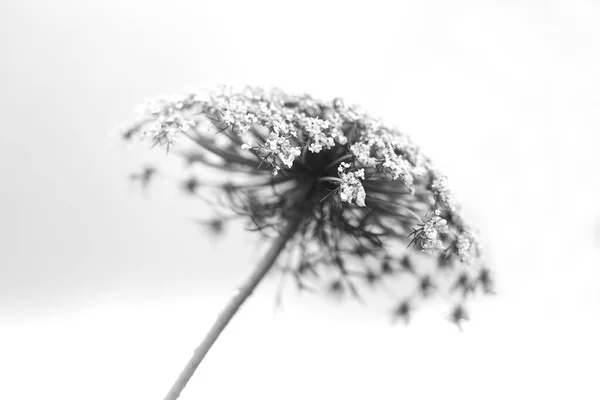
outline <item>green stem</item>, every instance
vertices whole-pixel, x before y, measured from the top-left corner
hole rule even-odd
[[[276,239],[257,267],[247,279],[239,288],[219,315],[206,335],[199,346],[195,350],[193,355],[166,396],[164,400],[173,400],[177,399],[193,375],[197,368],[221,333],[242,305],[269,271],[289,240],[294,236],[300,226],[301,218],[297,218],[289,221],[287,225]]]

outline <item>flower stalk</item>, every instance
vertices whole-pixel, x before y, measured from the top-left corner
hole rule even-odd
[[[179,184],[186,192],[209,205],[217,216],[207,225],[220,230],[226,221],[240,218],[246,222],[246,229],[263,233],[278,232],[279,236],[256,269],[238,290],[219,316],[166,398],[176,399],[222,331],[282,253],[288,256],[283,272],[296,281],[298,289],[314,288],[323,289],[337,296],[348,295],[360,300],[358,286],[382,287],[383,282],[400,278],[413,284],[415,290],[399,294],[393,314],[408,322],[414,309],[437,294],[454,304],[449,319],[458,326],[470,317],[463,305],[478,292],[491,295],[493,287],[490,271],[483,263],[481,246],[475,231],[466,220],[445,176],[408,135],[374,117],[355,105],[347,105],[339,99],[324,102],[307,95],[292,95],[281,91],[247,87],[239,92],[224,88],[204,93],[196,92],[150,99],[142,108],[138,120],[123,132],[123,139],[150,138],[153,144],[175,149],[193,175]],[[155,176],[155,169],[134,175],[144,186]]]
[[[223,309],[207,333],[199,346],[194,351],[193,355],[167,394],[164,400],[176,400],[180,395],[202,361],[225,328],[234,316],[272,267],[280,254],[284,249],[286,245],[298,230],[301,222],[301,218],[296,218],[290,220],[278,237],[274,240],[271,246],[256,268],[246,280],[235,292],[227,304]]]

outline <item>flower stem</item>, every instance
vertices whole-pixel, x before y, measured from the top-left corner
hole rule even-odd
[[[342,179],[335,177],[325,176],[327,177],[321,177],[317,179],[317,181],[322,182],[327,182],[325,181],[333,182],[337,182],[341,183],[343,182]]]
[[[197,368],[221,333],[248,297],[252,294],[254,290],[271,268],[279,255],[285,247],[286,243],[292,238],[297,231],[301,222],[301,218],[290,219],[290,220],[279,236],[275,240],[257,267],[242,285],[235,291],[233,296],[217,318],[199,346],[195,350],[193,355],[173,385],[164,400],[174,400],[178,398]]]
[[[355,156],[352,154],[347,154],[339,158],[327,165],[324,169],[324,170],[328,170],[328,169],[337,165],[343,161],[350,159]]]

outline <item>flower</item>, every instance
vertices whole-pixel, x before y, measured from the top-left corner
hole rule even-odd
[[[456,252],[459,258],[462,262],[466,264],[470,264],[473,258],[478,256],[480,251],[479,248],[479,244],[475,237],[474,232],[467,230],[463,230],[458,236],[455,242]]]
[[[355,294],[356,277],[372,276],[384,261],[386,273],[377,279],[391,278],[395,271],[410,271],[418,292],[429,295],[445,288],[429,275],[419,273],[415,254],[425,257],[437,254],[439,266],[460,276],[462,268],[476,269],[481,255],[480,246],[472,229],[465,223],[446,177],[440,173],[409,136],[371,116],[357,106],[347,105],[340,99],[324,102],[307,95],[291,95],[281,91],[247,87],[238,91],[225,88],[204,93],[192,92],[179,96],[162,96],[145,102],[140,109],[140,119],[122,135],[126,139],[150,137],[154,144],[175,148],[192,168],[201,166],[203,178],[191,177],[185,185],[188,193],[206,200],[227,220],[238,217],[244,218],[249,227],[265,234],[279,230],[292,219],[300,221],[293,239],[295,245],[287,247],[290,257],[285,269],[295,278],[299,287],[310,287],[310,280],[322,285],[323,271],[332,279],[324,286],[335,293],[345,290]],[[416,300],[404,301],[396,311],[406,317]],[[485,287],[490,288],[489,273],[485,273]],[[403,254],[397,250],[403,247],[408,241],[408,247]],[[462,311],[455,319],[462,320],[466,314]],[[206,191],[213,191],[214,197],[207,196]]]
[[[339,191],[340,191],[340,199],[345,202],[354,203],[359,206],[364,207],[365,203],[366,194],[360,180],[364,180],[364,169],[360,169],[352,172],[343,172],[350,167],[350,163],[341,162],[338,168],[338,173],[341,180]]]
[[[448,179],[444,174],[439,177],[435,177],[431,185],[431,189],[434,195],[435,200],[438,205],[443,208],[446,208],[452,211],[456,211],[457,206],[456,204],[456,200],[448,185]]]
[[[439,250],[443,249],[443,242],[440,238],[441,235],[447,233],[449,229],[447,221],[439,216],[441,212],[440,209],[436,209],[434,214],[427,216],[423,221],[422,227],[415,236],[417,237],[423,250]]]

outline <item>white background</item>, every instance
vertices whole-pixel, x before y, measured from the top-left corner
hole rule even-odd
[[[148,96],[180,91],[189,84],[208,88],[218,83],[278,86],[290,92],[307,92],[324,99],[340,96],[364,106],[411,135],[448,175],[468,214],[482,232],[501,294],[472,306],[472,320],[461,334],[446,319],[447,308],[436,303],[419,311],[409,328],[389,325],[387,303],[377,301],[366,307],[286,292],[285,311],[273,313],[274,280],[265,283],[222,336],[181,399],[409,398],[414,399],[599,398],[600,344],[600,163],[598,158],[600,123],[600,4],[596,1],[363,2],[47,1],[4,0],[0,10],[0,399],[161,399],[222,304],[260,253],[251,246],[253,236],[236,230],[220,242],[208,239],[192,222],[197,205],[183,199],[171,185],[159,184],[145,196],[125,178],[145,160],[164,157],[137,149],[129,150],[106,135],[117,123],[131,117],[135,106]]]

